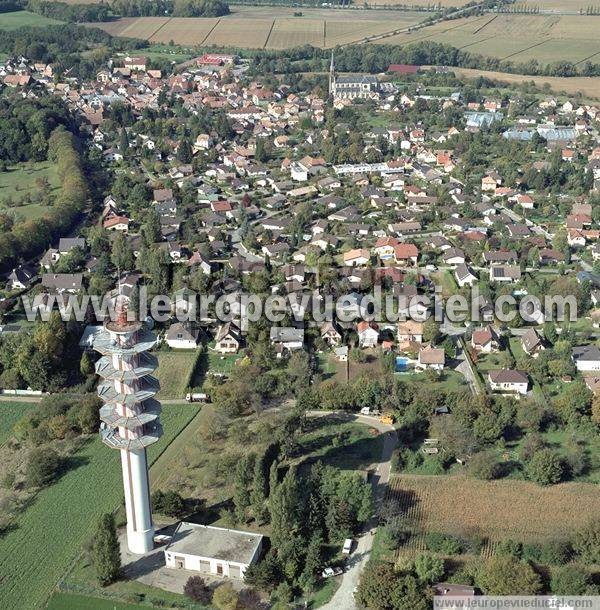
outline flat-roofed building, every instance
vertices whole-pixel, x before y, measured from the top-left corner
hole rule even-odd
[[[169,543],[164,550],[166,567],[176,569],[185,569],[211,575],[236,579],[243,579],[247,568],[258,561],[262,548],[263,535],[248,532],[190,523],[186,522],[180,522]]]

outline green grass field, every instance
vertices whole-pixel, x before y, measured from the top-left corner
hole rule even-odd
[[[10,436],[14,425],[20,418],[37,406],[35,403],[15,402],[4,401],[0,400],[0,447],[4,444]]]
[[[49,181],[52,191],[59,187],[59,182],[54,165],[49,162],[41,162],[37,163],[26,163],[9,167],[7,171],[0,173],[0,210],[7,211],[23,216],[26,220],[38,218],[44,215],[50,208],[34,203],[25,205],[5,207],[3,202],[10,197],[15,202],[29,194],[36,194],[39,189],[35,181],[40,178],[45,178]]]
[[[185,398],[187,384],[197,359],[197,351],[187,350],[177,350],[168,352],[156,352],[159,364],[156,375],[161,385],[161,389],[158,395],[159,399]]]
[[[79,595],[56,593],[50,600],[46,608],[49,610],[136,610],[146,608],[149,606],[126,604],[117,602]]]
[[[100,515],[117,507],[122,500],[122,487],[118,452],[112,451],[103,445],[98,438],[93,438],[73,457],[77,464],[55,484],[39,493],[32,505],[18,518],[18,528],[10,532],[0,540],[0,572],[2,579],[0,590],[0,607],[4,610],[30,610],[43,607],[54,586],[63,575],[92,532]],[[162,416],[165,434],[159,443],[150,447],[148,453],[150,462],[155,461],[168,445],[197,413],[196,407],[188,404],[164,406]]]
[[[0,18],[0,29],[11,30],[26,26],[38,26],[40,27],[62,23],[59,21],[26,11],[17,11],[13,12],[3,13]]]

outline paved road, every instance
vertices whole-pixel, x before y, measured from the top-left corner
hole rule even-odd
[[[377,524],[376,519],[372,518],[366,525],[358,540],[357,546],[350,557],[347,564],[347,571],[343,574],[340,586],[329,603],[323,606],[323,610],[348,610],[356,608],[353,595],[354,589],[358,584],[360,575],[368,561],[373,543],[373,537]],[[376,428],[383,435],[383,446],[381,458],[376,470],[375,474],[372,478],[375,506],[379,506],[385,494],[391,471],[391,457],[397,443],[397,435],[393,426],[381,423],[378,418],[368,416],[356,415],[351,417],[356,421]],[[322,412],[310,412],[309,416],[320,414]]]

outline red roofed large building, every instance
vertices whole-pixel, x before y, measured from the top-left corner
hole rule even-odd
[[[420,66],[416,65],[404,64],[391,64],[388,68],[388,72],[404,74],[414,74],[420,71]]]

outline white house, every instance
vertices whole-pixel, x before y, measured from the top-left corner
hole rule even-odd
[[[191,328],[189,324],[184,324],[178,322],[170,326],[166,334],[165,340],[171,349],[195,349],[197,346],[199,338],[199,331]]]
[[[376,347],[379,337],[379,332],[376,324],[366,321],[360,321],[357,326],[357,331],[359,339],[359,346],[362,348],[367,348]]]
[[[590,345],[588,346],[577,346],[572,349],[572,359],[574,362],[578,371],[586,372],[589,371],[600,371],[600,349],[594,345]]]
[[[270,338],[271,342],[275,347],[278,352],[278,357],[280,357],[283,350],[284,349],[291,351],[302,349],[304,344],[304,329],[298,329],[291,327],[272,327],[270,330]]]
[[[220,577],[243,580],[245,572],[249,566],[257,562],[260,557],[263,536],[259,534],[185,522],[180,522],[164,552],[166,567],[174,569],[183,569]]]
[[[474,275],[466,264],[459,264],[454,271],[454,275],[459,287],[463,287],[467,285],[471,286],[477,281],[477,277]]]
[[[522,395],[527,393],[529,382],[527,374],[524,371],[508,369],[488,370],[488,382],[492,391],[499,391],[505,393],[516,393]]]
[[[230,322],[219,326],[215,339],[215,351],[216,351],[222,354],[228,354],[237,353],[241,345],[241,334],[239,328],[233,323]]]

